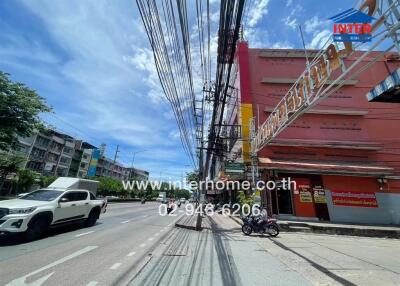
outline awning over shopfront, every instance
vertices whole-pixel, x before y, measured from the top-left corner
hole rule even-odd
[[[262,169],[275,170],[283,172],[288,172],[292,173],[294,172],[314,174],[335,174],[350,175],[373,176],[384,176],[393,174],[393,168],[382,166],[369,165],[343,164],[323,162],[304,162],[296,161],[278,160],[267,158],[259,158],[259,168]]]
[[[383,81],[371,90],[367,95],[368,101],[373,102],[400,102],[400,67],[392,73]]]

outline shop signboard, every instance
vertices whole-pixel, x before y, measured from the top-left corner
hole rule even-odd
[[[332,197],[332,201],[334,205],[339,206],[358,207],[362,207],[377,208],[378,204],[375,193],[373,192],[365,192],[345,191],[341,191],[337,190],[333,191],[332,189],[331,193]]]
[[[326,204],[326,194],[324,188],[323,190],[321,186],[315,186],[313,189],[314,201],[315,203]]]
[[[235,163],[227,162],[225,166],[225,173],[244,173],[245,171],[245,167],[244,163]]]
[[[306,190],[300,190],[300,202],[305,203],[311,203],[313,202],[312,198],[312,195],[310,191]]]

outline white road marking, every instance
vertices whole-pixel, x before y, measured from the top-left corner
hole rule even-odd
[[[85,286],[94,286],[98,284],[98,282],[96,281],[92,281],[90,282]]]
[[[146,245],[147,244],[143,243],[139,245],[139,247],[143,247],[142,248],[146,246]]]
[[[143,215],[144,218],[150,216],[148,215]]]
[[[98,248],[98,246],[88,246],[84,248],[71,254],[60,259],[52,263],[38,269],[34,271],[16,279],[5,285],[8,286],[19,286],[26,285],[39,286],[43,284],[54,272],[51,273],[39,279],[28,284],[25,283],[26,278],[56,266],[74,258],[88,252]]]
[[[119,268],[122,264],[123,263],[116,263],[110,267],[111,270],[115,270]]]
[[[75,237],[79,237],[93,233],[95,231],[90,231],[88,232],[87,232],[75,235]]]
[[[151,237],[147,239],[149,240],[150,241],[151,241],[155,238]]]
[[[126,256],[130,257],[136,254],[136,252],[131,252]]]
[[[130,220],[127,220],[122,222],[120,223],[123,224],[130,222]]]
[[[160,232],[163,232],[164,230],[165,229],[161,229]]]
[[[160,233],[155,233],[155,236],[158,236],[159,234]]]

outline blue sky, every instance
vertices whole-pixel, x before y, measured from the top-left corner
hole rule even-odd
[[[181,177],[183,172],[191,170],[190,163],[181,146],[178,129],[169,105],[164,98],[153,63],[153,59],[137,8],[135,0],[44,0],[0,1],[0,70],[10,73],[13,80],[24,82],[44,97],[54,110],[54,115],[43,115],[45,120],[60,130],[98,146],[103,142],[107,144],[106,154],[112,158],[116,145],[120,144],[119,160],[127,165],[131,165],[133,152],[145,149],[149,151],[136,154],[135,166],[149,170],[152,177],[158,179],[160,175],[165,179],[169,177],[176,179]],[[331,33],[330,23],[326,19],[354,5],[354,0],[327,1],[315,0],[248,0],[250,5],[245,14],[245,36],[251,47],[278,48],[298,48],[302,47],[297,25],[302,24],[307,46],[311,48],[319,48]],[[216,30],[218,18],[218,1],[213,0],[211,6],[214,33],[212,49],[214,56],[216,49]],[[188,9],[194,19],[195,5]],[[196,82],[199,82],[199,74],[195,72]],[[193,22],[191,26],[192,32],[196,30]]]

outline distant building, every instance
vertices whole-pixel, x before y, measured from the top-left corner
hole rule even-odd
[[[129,180],[143,181],[147,181],[149,178],[149,172],[147,171],[136,168],[130,167],[132,168],[127,168],[128,172],[128,176]]]
[[[101,156],[98,161],[97,167],[96,170],[96,176],[105,177],[111,177],[116,179],[127,180],[129,176],[129,174],[127,170],[121,163],[117,162],[114,163],[114,160],[111,159],[104,156]]]
[[[16,152],[26,158],[26,163],[22,167],[47,176],[63,176],[84,178],[87,176],[111,177],[116,179],[125,180],[132,178],[139,180],[148,180],[149,172],[135,168],[125,168],[122,164],[104,156],[105,144],[102,144],[100,149],[88,143],[65,134],[53,130],[49,130],[44,132],[36,132],[31,137],[19,138],[19,150]]]

